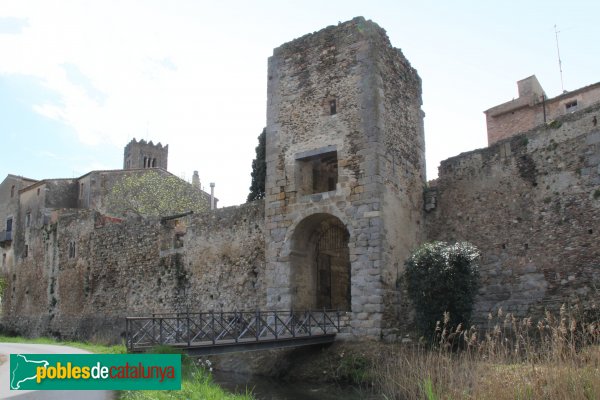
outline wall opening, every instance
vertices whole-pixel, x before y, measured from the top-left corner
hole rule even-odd
[[[350,235],[343,223],[337,218],[329,214],[314,214],[300,222],[294,232],[292,238],[290,258],[291,274],[292,308],[297,309],[334,309],[349,311],[351,303],[351,279],[348,243]]]
[[[573,112],[577,110],[578,103],[577,100],[573,100],[566,103],[565,104],[565,108],[567,112]]]
[[[337,100],[333,99],[329,101],[330,115],[334,115],[337,114],[337,106],[336,101]]]
[[[302,158],[297,158],[297,185],[299,193],[302,195],[319,193],[336,190],[338,179],[338,166],[337,151],[329,151]]]

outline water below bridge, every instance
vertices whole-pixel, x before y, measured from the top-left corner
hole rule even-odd
[[[213,375],[215,382],[219,384],[222,388],[230,392],[244,394],[248,388],[257,400],[337,400],[341,399],[348,400],[382,400],[383,397],[348,386],[341,386],[336,384],[330,383],[290,382],[281,381],[266,377],[240,374],[228,372],[214,371]]]

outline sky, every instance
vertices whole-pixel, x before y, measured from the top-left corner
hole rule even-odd
[[[484,110],[518,97],[516,81],[535,74],[550,98],[562,93],[555,29],[556,24],[562,65],[564,90],[572,90],[600,81],[600,30],[598,1],[410,1],[323,1],[263,1],[139,0],[65,1],[0,0],[0,180],[10,173],[36,179],[78,177],[94,169],[122,169],[123,147],[134,138],[169,144],[169,171],[189,181],[197,169],[203,188],[214,182],[220,207],[244,203],[249,190],[251,167],[258,136],[266,123],[267,61],[275,47],[311,32],[361,15],[385,28],[393,46],[400,48],[422,79],[428,180],[436,177],[439,161],[487,145]]]

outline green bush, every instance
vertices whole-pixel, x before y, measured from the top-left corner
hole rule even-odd
[[[412,301],[416,311],[416,322],[418,330],[426,337],[430,337],[434,334],[437,321],[441,319],[444,312],[449,312],[450,318],[450,326],[456,326],[461,322],[464,328],[468,326],[479,284],[479,277],[477,261],[480,255],[478,248],[467,242],[461,242],[454,244],[450,244],[443,242],[432,242],[423,245],[413,252],[406,262],[405,282],[409,297]]]

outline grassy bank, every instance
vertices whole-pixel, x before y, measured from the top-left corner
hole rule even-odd
[[[43,337],[31,339],[20,337],[4,336],[0,335],[0,343],[18,343],[41,344],[57,345],[70,346],[98,354],[121,354],[126,353],[126,349],[124,345],[114,345],[110,346],[85,342],[63,341],[58,341],[55,339]]]
[[[191,365],[183,365],[183,370],[182,387],[180,391],[126,391],[121,393],[119,398],[125,400],[156,400],[179,399],[225,400],[252,400],[253,396],[249,393],[245,395],[230,394],[226,392],[213,382],[210,372],[204,367],[193,364]]]

